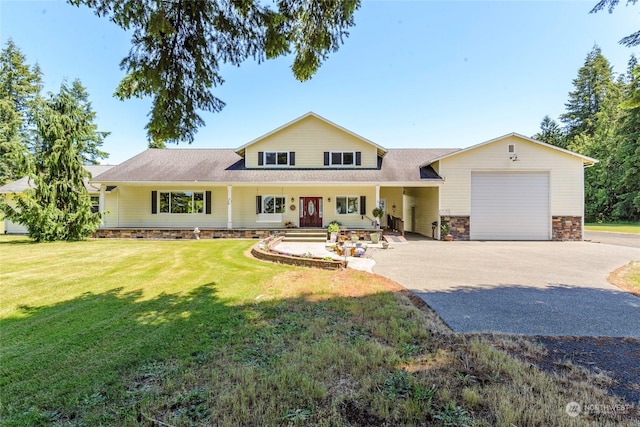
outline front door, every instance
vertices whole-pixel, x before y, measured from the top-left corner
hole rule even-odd
[[[300,227],[322,227],[322,197],[300,197]]]

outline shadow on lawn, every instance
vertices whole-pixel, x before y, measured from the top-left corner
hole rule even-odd
[[[368,331],[353,328],[352,313],[344,308],[352,304],[375,304],[389,297],[389,292],[358,297],[315,301],[306,296],[285,300],[249,301],[243,305],[233,305],[217,296],[216,284],[211,282],[183,295],[161,295],[147,300],[141,292],[122,293],[122,288],[99,294],[86,293],[71,300],[44,307],[20,306],[17,316],[0,320],[2,334],[0,360],[0,425],[97,424],[150,424],[141,417],[147,404],[165,416],[185,417],[200,424],[210,422],[206,394],[196,385],[196,397],[181,397],[188,382],[207,383],[189,377],[201,373],[232,372],[247,368],[254,375],[274,369],[291,369],[279,366],[281,355],[299,344],[297,340],[309,340],[309,348],[328,334],[344,333],[345,340],[368,336]],[[293,408],[313,407],[317,393],[301,371],[299,377],[281,379],[286,391],[275,388],[270,392],[283,394],[282,405],[289,401]],[[232,398],[245,385],[227,383],[225,393]],[[242,423],[255,423],[255,415],[246,410]],[[318,338],[306,334],[320,324]],[[177,392],[168,386],[184,383]],[[336,375],[328,370],[321,375]]]
[[[2,332],[0,364],[0,399],[3,403],[0,413],[0,425],[4,418],[15,419],[16,415],[29,412],[31,408],[39,408],[36,412],[45,417],[70,420],[83,417],[83,408],[90,410],[87,400],[109,401],[126,400],[127,384],[121,382],[142,366],[159,361],[183,360],[204,349],[211,349],[224,333],[239,330],[250,315],[250,310],[225,304],[216,295],[215,282],[198,287],[185,295],[162,295],[145,300],[141,292],[122,293],[122,288],[100,294],[86,293],[71,300],[44,307],[21,306],[17,316],[0,320],[0,328]]]

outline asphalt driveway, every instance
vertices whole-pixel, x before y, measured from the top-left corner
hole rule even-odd
[[[411,240],[407,245],[392,245],[391,249],[376,251],[373,256],[376,262],[372,272],[388,277],[414,292],[436,311],[455,332],[488,332],[536,335],[625,336],[640,338],[640,299],[622,291],[607,282],[608,273],[633,260],[640,260],[640,248],[602,243],[578,242],[443,242],[427,240]]]

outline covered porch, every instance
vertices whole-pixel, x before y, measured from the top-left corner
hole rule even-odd
[[[119,184],[101,187],[100,194],[100,210],[103,214],[103,223],[96,233],[96,237],[151,238],[193,238],[193,230],[198,228],[201,238],[261,238],[291,229],[325,229],[332,222],[337,221],[342,229],[364,231],[384,229],[415,233],[428,237],[438,238],[439,227],[432,227],[433,222],[439,223],[439,182],[423,186],[383,186],[360,183],[319,185],[233,185],[215,186],[204,183],[183,183],[163,186]],[[373,209],[380,206],[384,213],[379,222],[373,215]]]

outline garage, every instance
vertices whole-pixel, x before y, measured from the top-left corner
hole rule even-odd
[[[471,195],[470,240],[550,240],[549,172],[503,171],[479,172],[473,171],[471,175]]]

